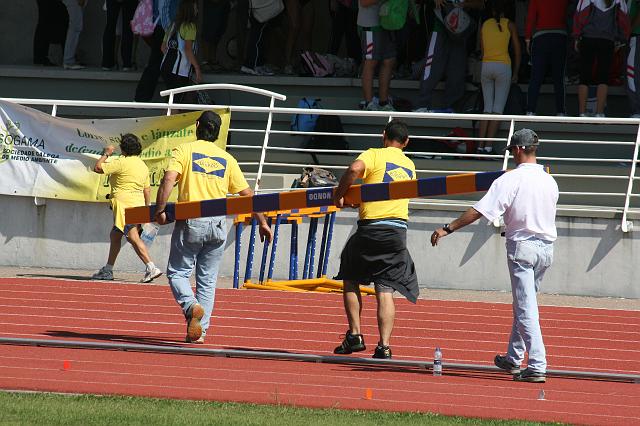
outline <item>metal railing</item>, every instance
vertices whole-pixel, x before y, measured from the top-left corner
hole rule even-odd
[[[160,94],[169,98],[167,103],[150,103],[7,98],[0,99],[26,105],[46,105],[52,107],[51,115],[56,116],[60,107],[121,108],[155,110],[164,110],[169,116],[176,107],[182,110],[201,110],[207,108],[229,108],[232,113],[252,113],[266,115],[265,128],[230,127],[229,132],[249,138],[262,136],[261,140],[253,144],[227,144],[229,149],[239,152],[259,151],[252,161],[239,162],[240,166],[257,167],[255,192],[286,190],[290,188],[261,188],[263,175],[271,171],[282,174],[282,170],[295,169],[295,175],[302,168],[313,164],[300,159],[300,154],[336,154],[336,150],[301,148],[299,136],[344,136],[353,140],[380,139],[380,127],[374,133],[358,132],[333,133],[329,132],[303,132],[286,129],[274,129],[274,118],[284,116],[288,119],[296,114],[338,115],[343,118],[352,117],[389,120],[393,118],[416,120],[420,123],[443,122],[457,123],[470,121],[493,120],[507,122],[509,126],[506,137],[487,138],[429,135],[426,131],[410,135],[411,140],[426,141],[488,142],[506,144],[515,130],[517,123],[557,125],[614,125],[626,127],[626,133],[616,130],[613,134],[631,136],[634,140],[590,140],[586,138],[588,132],[580,133],[580,139],[539,139],[544,146],[576,145],[581,147],[594,146],[610,149],[616,147],[633,148],[631,155],[618,158],[610,158],[602,156],[539,156],[538,161],[585,166],[580,172],[563,173],[551,170],[552,177],[566,181],[593,180],[598,183],[611,182],[626,182],[626,190],[603,191],[583,190],[569,190],[560,185],[560,196],[577,198],[584,201],[565,208],[586,213],[606,213],[621,216],[620,229],[624,232],[631,232],[633,225],[629,218],[630,213],[640,214],[637,202],[640,192],[634,188],[640,178],[635,176],[640,144],[640,119],[624,118],[555,117],[539,116],[426,113],[314,109],[275,107],[275,100],[286,101],[285,95],[257,88],[232,84],[205,84],[166,90]],[[500,160],[502,170],[509,168],[510,156],[508,150],[500,154],[481,154],[458,152],[420,151],[413,149],[405,153],[416,159],[429,159],[428,168],[417,168],[417,174],[436,175],[495,170],[496,161],[472,162],[465,160]],[[175,95],[186,92],[203,90],[230,90],[254,94],[269,98],[269,106],[214,105],[175,103]],[[272,140],[279,137],[293,137],[293,146],[277,146]],[[443,206],[468,206],[464,200],[443,200],[437,204]],[[330,169],[341,169],[347,166],[336,161],[313,165]],[[356,155],[365,149],[349,149],[339,152]],[[601,167],[612,169],[619,173],[595,173]],[[595,204],[588,199],[613,199],[617,200]],[[451,160],[446,168],[434,159]],[[271,157],[276,154],[284,155],[284,160],[277,161]],[[413,200],[418,204],[424,204],[425,200]]]

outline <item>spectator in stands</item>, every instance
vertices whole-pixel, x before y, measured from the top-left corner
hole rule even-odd
[[[167,270],[167,277],[175,299],[180,306],[187,322],[187,333],[185,341],[189,343],[204,343],[205,337],[214,305],[216,285],[219,267],[225,247],[227,221],[225,216],[210,216],[176,221],[171,240],[171,245]],[[196,141],[182,144],[173,150],[171,159],[158,190],[156,204],[156,221],[160,224],[167,223],[166,207],[168,199],[177,181],[179,202],[189,202],[225,198],[229,193],[250,196],[253,192],[248,185],[236,160],[224,150],[214,144],[218,138],[222,121],[219,115],[211,111],[204,111],[196,122]],[[271,230],[262,214],[253,214],[260,223],[259,230],[261,239],[271,239]],[[195,269],[196,289],[195,296],[191,286],[190,278]],[[197,157],[197,165],[192,159]]]
[[[164,56],[161,66],[162,75],[169,89],[191,85],[192,81],[199,84],[202,80],[201,69],[196,57],[197,51],[196,38],[197,40],[198,0],[180,0],[175,21],[168,29],[164,37],[162,48]],[[177,102],[195,103],[194,92],[189,92],[182,95]]]
[[[349,326],[342,344],[334,349],[335,354],[348,354],[366,349],[361,327],[362,300],[359,286],[374,283],[376,293],[379,340],[372,358],[388,359],[392,358],[390,343],[395,317],[393,294],[396,290],[411,302],[416,303],[419,291],[415,266],[406,245],[406,241],[409,199],[361,203],[357,230],[348,240],[342,252],[338,279],[344,280],[343,302]],[[403,181],[416,178],[415,165],[403,152],[409,142],[407,124],[395,118],[387,124],[383,133],[383,148],[371,148],[360,155],[343,175],[334,194],[334,204],[341,209],[345,206],[344,196],[356,179],[362,178],[366,184]]]
[[[630,3],[629,13],[631,25],[631,35],[629,43],[629,49],[627,59],[627,90],[631,111],[631,118],[640,118],[640,0],[631,0]]]
[[[537,108],[537,102],[540,89],[547,71],[551,68],[554,88],[556,111],[556,115],[566,115],[565,100],[565,72],[567,52],[567,24],[568,0],[530,0],[527,17],[525,39],[527,52],[531,55],[532,64],[531,77],[528,90],[527,115],[535,115]]]
[[[106,0],[106,10],[107,16],[105,29],[103,34],[102,65],[102,70],[113,70],[117,68],[115,57],[115,53],[116,28],[120,12],[122,11],[122,32],[120,44],[122,72],[132,70],[133,33],[132,32],[130,22],[133,18],[138,2],[138,0]]]
[[[314,5],[308,0],[284,0],[285,4],[285,8],[288,20],[288,30],[285,48],[285,61],[284,74],[294,74],[294,66],[298,61],[298,57],[301,50],[306,51],[311,50],[312,46],[312,36],[314,20]],[[297,49],[298,45],[302,49]]]
[[[502,114],[510,91],[511,83],[516,83],[518,77],[521,57],[520,44],[515,23],[504,17],[505,0],[491,0],[488,7],[489,17],[481,26],[481,40],[482,62],[481,81],[483,94],[485,114]],[[480,122],[479,138],[495,138],[500,122],[494,120]],[[493,154],[492,142],[479,141],[478,153],[487,154]],[[510,41],[514,53],[513,70],[509,50]]]
[[[331,28],[331,33],[329,53],[337,56],[344,37],[347,57],[354,59],[358,66],[362,63],[362,57],[360,47],[360,38],[358,34],[357,22],[358,10],[358,0],[330,0]]]
[[[157,23],[152,36],[144,40],[150,47],[150,53],[148,63],[143,72],[136,88],[135,101],[140,102],[147,102],[151,101],[155,93],[158,80],[161,74],[160,66],[162,62],[163,56],[162,46],[165,32],[175,19],[178,4],[178,0],[153,0],[153,20]]]
[[[244,63],[240,69],[241,72],[246,74],[264,76],[273,76],[274,72],[269,67],[265,65],[265,40],[264,33],[270,21],[260,22],[250,13],[249,19],[250,23],[250,29],[246,47]]]
[[[364,63],[362,71],[362,86],[365,103],[364,109],[371,111],[379,110],[386,111],[394,111],[393,107],[389,100],[389,89],[396,58],[396,46],[394,32],[383,29],[379,23],[379,11],[380,5],[378,0],[359,0],[358,23],[362,30],[362,52]],[[376,68],[380,61],[382,62],[379,72],[379,102],[373,102],[373,81]]]
[[[525,37],[526,39],[526,21],[528,13],[529,0],[515,0],[514,5],[514,20],[517,28],[520,41],[522,57],[520,71],[518,78],[519,83],[528,83],[530,78],[531,71],[530,66],[531,60],[530,55],[526,48]],[[505,15],[509,18],[509,14]]]
[[[580,53],[580,84],[578,90],[578,108],[580,116],[586,116],[586,103],[589,85],[597,85],[596,100],[596,117],[605,117],[604,110],[606,103],[608,88],[609,71],[613,58],[614,51],[618,49],[629,39],[630,29],[626,3],[621,0],[581,0],[575,12],[573,32],[575,47]],[[595,76],[592,74],[595,63]]]
[[[450,0],[434,0],[436,17],[426,53],[426,62],[421,80],[416,112],[429,112],[433,110],[433,91],[442,78],[446,75],[444,98],[446,111],[452,112],[456,103],[464,96],[467,61],[467,40],[475,31],[474,18],[467,12],[473,10],[480,10],[484,8],[485,0],[467,0],[463,2]],[[455,18],[456,28],[444,24],[446,17],[450,12],[464,18]]]
[[[116,149],[111,145],[106,148],[94,167],[96,173],[108,175],[111,187],[111,191],[109,199],[114,218],[114,224],[110,233],[110,246],[107,264],[91,277],[98,280],[113,280],[113,267],[121,248],[121,238],[124,234],[146,267],[146,272],[141,282],[147,283],[163,274],[151,260],[145,245],[139,237],[138,225],[125,225],[125,209],[131,207],[150,205],[150,190],[149,171],[146,165],[139,157],[142,151],[142,146],[138,138],[132,134],[126,134],[121,137],[120,147],[122,155],[112,161],[106,162]]]
[[[56,65],[49,59],[49,45],[56,44],[64,45],[68,24],[68,16],[64,4],[59,0],[37,0],[38,12],[38,21],[34,35],[33,50],[33,62],[37,65],[52,66]]]
[[[77,70],[83,69],[86,67],[78,63],[76,57],[76,52],[83,26],[83,10],[87,0],[62,0],[67,9],[69,20],[64,51],[63,65],[64,69]]]
[[[202,46],[202,66],[211,71],[218,71],[222,70],[222,66],[218,63],[216,54],[219,41],[226,31],[230,10],[230,2],[227,0],[203,0],[203,20],[201,46]]]

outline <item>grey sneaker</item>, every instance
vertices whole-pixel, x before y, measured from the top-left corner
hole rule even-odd
[[[148,283],[161,276],[162,272],[159,268],[155,267],[155,268],[151,270],[147,270],[144,276],[141,280],[140,282],[143,283]]]
[[[201,338],[203,330],[200,322],[204,315],[204,310],[202,306],[197,303],[193,303],[190,308],[187,315],[187,333],[186,340],[189,340],[191,342],[195,342]]]
[[[511,374],[519,374],[521,371],[520,367],[508,361],[506,356],[496,355],[494,360],[494,364],[499,368]]]
[[[513,381],[525,382],[542,383],[546,383],[546,374],[542,372],[537,372],[528,368],[513,376]]]
[[[92,279],[95,280],[114,280],[113,274],[112,270],[107,270],[106,267],[102,267],[101,269],[92,275]]]

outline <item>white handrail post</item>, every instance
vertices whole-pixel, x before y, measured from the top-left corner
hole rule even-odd
[[[57,104],[54,103],[52,106],[52,110],[51,115],[52,117],[56,117],[57,111]]]
[[[167,109],[167,114],[165,115],[170,116],[172,111],[172,109],[171,108],[173,104],[174,94],[173,92],[170,92],[168,102],[169,105]]]
[[[507,145],[509,145],[512,136],[513,136],[515,124],[515,120],[512,119],[510,122],[510,126],[509,133],[507,139]],[[509,154],[510,154],[508,150],[505,150],[502,168],[502,170],[506,170],[509,158]]]
[[[621,230],[626,233],[632,231],[632,222],[627,221],[627,215],[629,208],[630,200],[633,189],[635,175],[636,169],[636,163],[638,158],[638,154],[640,146],[640,126],[639,124],[632,160],[627,191],[626,193],[621,225]]]
[[[508,135],[507,140],[507,145],[509,145],[512,136],[513,136],[515,124],[515,120],[511,118],[510,122],[510,126]],[[509,150],[505,149],[504,158],[502,168],[502,170],[506,170],[509,158]],[[495,228],[500,228],[503,224],[502,217],[497,217],[492,223]]]
[[[258,193],[261,181],[262,171],[266,156],[271,128],[275,98],[271,96],[268,118],[262,147],[260,160],[254,188],[254,192]]]

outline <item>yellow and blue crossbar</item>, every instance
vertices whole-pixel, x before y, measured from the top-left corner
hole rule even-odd
[[[169,220],[181,220],[200,217],[244,214],[282,210],[291,210],[332,205],[335,187],[326,187],[277,193],[271,193],[206,200],[202,201],[168,204],[165,211]],[[461,174],[383,183],[355,185],[350,188],[345,196],[345,204],[351,204],[398,199],[427,197],[475,192],[488,190],[493,181],[502,175],[505,171],[499,171]],[[155,206],[126,208],[125,217],[127,225],[154,222]]]

